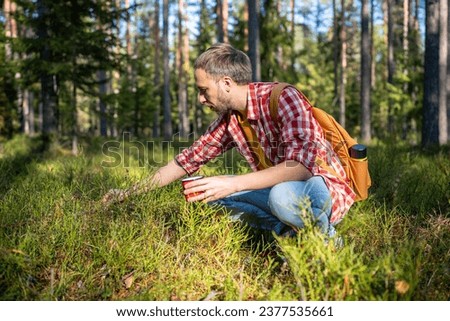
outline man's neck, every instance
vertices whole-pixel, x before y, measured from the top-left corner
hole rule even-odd
[[[235,99],[236,105],[235,103],[236,108],[234,108],[238,111],[244,111],[248,108],[247,107],[249,84],[245,85],[236,86],[234,96],[235,94]]]

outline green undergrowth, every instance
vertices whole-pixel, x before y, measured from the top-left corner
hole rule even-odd
[[[106,206],[101,203],[102,196],[111,188],[125,188],[149,175],[157,164],[174,155],[173,151],[154,145],[143,144],[144,148],[117,149],[124,161],[124,150],[128,150],[129,166],[104,166],[111,159],[102,151],[103,141],[84,141],[80,155],[74,156],[62,145],[52,145],[44,148],[39,139],[20,136],[0,144],[0,299],[5,300],[448,300],[450,296],[450,258],[448,242],[450,235],[449,194],[450,160],[448,148],[424,151],[414,147],[380,144],[369,147],[370,166],[373,183],[369,199],[354,205],[338,227],[338,232],[344,237],[345,245],[336,249],[333,240],[325,240],[310,226],[295,238],[281,238],[251,230],[229,219],[225,214],[204,204],[185,203],[178,181],[147,194],[133,197],[120,204]],[[204,175],[239,173],[249,170],[238,155],[230,154],[202,169]],[[142,151],[154,158],[153,163],[143,158]]]

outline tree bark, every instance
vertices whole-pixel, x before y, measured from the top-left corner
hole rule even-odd
[[[426,0],[426,32],[425,36],[424,87],[423,115],[422,136],[422,145],[425,147],[439,143],[439,78],[435,76],[439,74],[439,0]]]
[[[189,46],[187,30],[184,26],[186,22],[185,9],[185,4],[183,0],[179,0],[178,3],[178,97],[179,119],[179,132],[181,138],[187,138],[189,133],[189,115],[188,106],[187,83],[187,79],[189,54],[188,50]]]
[[[26,89],[23,92],[23,123],[24,121],[23,127],[24,133],[29,136],[33,136],[35,134],[34,117],[33,98],[33,94],[30,90]]]
[[[153,29],[154,41],[155,46],[154,59],[154,67],[155,69],[153,82],[154,86],[155,104],[154,108],[153,121],[153,131],[152,136],[156,138],[156,137],[160,137],[161,133],[160,128],[160,113],[161,107],[160,90],[161,86],[160,81],[160,29],[159,25],[160,7],[159,0],[155,1],[155,8]]]
[[[258,0],[248,0],[248,11],[249,19],[248,23],[249,33],[248,41],[249,47],[249,57],[251,61],[252,67],[252,79],[254,82],[261,81],[260,51],[260,44],[259,21],[260,5]]]
[[[371,50],[370,48],[372,60],[371,61],[371,88],[375,90],[376,80],[376,65],[375,60],[376,62],[375,55],[374,34],[374,15],[375,9],[374,0],[370,0],[371,5],[370,22],[370,34],[371,34],[370,38],[371,38],[370,44]]]
[[[56,116],[57,110],[57,97],[56,93],[57,83],[56,76],[48,72],[48,70],[43,70],[40,75],[41,91],[42,115],[42,134],[43,132],[45,142],[47,143],[50,136],[57,133],[57,120]],[[40,23],[37,32],[39,41],[43,43],[44,45],[40,53],[41,60],[44,62],[50,62],[52,54],[48,44],[48,31],[46,27],[48,25],[44,22],[46,19],[47,9],[43,0],[38,0],[37,3],[38,16],[42,23]]]
[[[169,56],[169,20],[169,0],[164,0],[163,3],[163,68],[164,70],[163,75],[164,79],[163,88],[163,99],[164,121],[164,140],[170,140],[173,134],[172,123],[171,109],[170,90],[170,79]]]
[[[228,0],[218,0],[216,1],[217,5],[217,14],[218,36],[218,42],[224,43],[228,43],[229,42],[228,33]]]
[[[337,9],[336,0],[332,0],[333,16],[333,48],[334,70],[334,91],[333,106],[335,106],[338,99],[339,77],[339,49],[338,18],[338,14]]]
[[[393,12],[394,0],[387,0],[387,55],[388,75],[387,79],[389,84],[393,84],[395,70],[394,49],[394,29]],[[388,132],[393,135],[394,129],[394,122],[392,104],[394,104],[390,101],[388,101]]]
[[[447,32],[447,37],[447,87],[447,137],[449,140],[450,136],[450,32]],[[448,31],[449,31],[450,31],[450,13],[450,9],[447,9],[448,13],[447,21],[447,25]]]
[[[245,26],[243,31],[244,37],[246,40],[244,43],[244,51],[247,52],[249,51],[249,10],[248,1],[246,0],[244,2],[243,19],[245,23],[244,26]]]
[[[448,76],[447,72],[448,50],[448,0],[440,0],[440,4],[439,13],[440,11],[439,22],[440,25],[439,30],[439,144],[442,145],[446,144],[448,140],[447,115],[447,80]]]
[[[339,113],[339,122],[345,129],[346,117],[346,103],[345,99],[346,83],[346,76],[347,60],[346,53],[347,49],[346,30],[346,14],[345,0],[341,0],[341,7],[342,13],[340,34],[341,50],[340,54],[341,54],[340,68],[341,72],[340,75],[340,85],[339,102],[340,106]]]
[[[71,101],[72,115],[72,126],[71,130],[72,138],[72,154],[76,156],[79,152],[78,147],[78,138],[79,134],[78,123],[77,99],[77,88],[75,82],[73,82],[72,95]]]
[[[108,125],[107,116],[107,106],[104,98],[107,94],[107,84],[106,71],[104,70],[100,70],[97,72],[97,76],[99,83],[99,93],[100,95],[98,103],[99,113],[99,120],[100,134],[103,138],[107,136],[107,129]]]
[[[361,137],[364,142],[369,142],[371,139],[371,110],[370,103],[371,81],[371,52],[369,30],[369,7],[368,0],[362,0],[361,13],[361,19],[362,23],[361,30],[361,97]]]
[[[404,64],[404,68],[403,72],[405,76],[408,76],[409,56],[409,24],[410,10],[409,3],[410,5],[410,0],[403,0],[403,46]],[[404,92],[407,92],[407,85],[405,82],[404,88]]]

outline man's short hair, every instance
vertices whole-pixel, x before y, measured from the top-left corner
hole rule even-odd
[[[228,44],[219,43],[210,47],[197,58],[194,65],[194,70],[203,69],[206,73],[210,75],[215,79],[227,76],[239,85],[244,85],[250,83],[252,79],[252,72],[250,59],[245,53],[235,48]]]

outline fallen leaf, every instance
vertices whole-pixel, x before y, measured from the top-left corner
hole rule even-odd
[[[132,272],[126,275],[122,278],[122,280],[124,284],[126,289],[129,289],[132,285],[134,281],[134,271],[132,271]]]
[[[395,288],[398,293],[403,295],[404,294],[409,290],[410,286],[407,282],[403,280],[400,280],[395,282]]]

